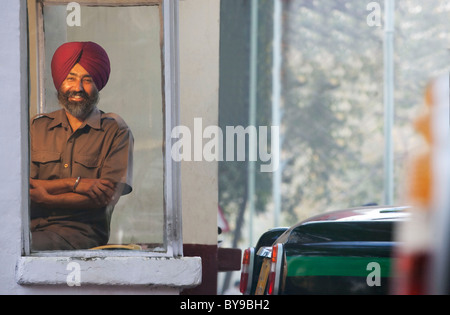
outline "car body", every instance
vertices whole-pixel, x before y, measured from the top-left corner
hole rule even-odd
[[[310,218],[289,228],[276,228],[265,233],[254,248],[249,248],[244,251],[243,263],[241,274],[241,293],[246,294],[389,294],[392,279],[391,268],[396,246],[395,229],[397,222],[406,220],[409,216],[408,207],[373,207],[373,206],[347,209],[325,213]]]

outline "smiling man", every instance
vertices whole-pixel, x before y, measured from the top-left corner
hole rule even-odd
[[[54,54],[51,65],[53,80],[62,109],[51,113],[38,115],[31,120],[30,129],[31,154],[30,177],[30,214],[31,246],[33,250],[62,250],[85,249],[107,244],[109,237],[109,227],[112,211],[120,196],[130,193],[132,189],[133,136],[130,129],[121,117],[112,113],[105,113],[97,108],[99,93],[107,83],[110,75],[110,61],[104,49],[94,42],[70,42],[59,47]]]

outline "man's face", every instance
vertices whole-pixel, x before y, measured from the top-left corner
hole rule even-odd
[[[80,119],[85,119],[96,105],[98,101],[98,90],[92,78],[86,70],[80,65],[76,64],[72,69],[61,85],[58,91],[58,99],[61,105],[72,115]]]

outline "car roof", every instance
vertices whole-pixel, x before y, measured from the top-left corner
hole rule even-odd
[[[400,220],[405,218],[409,216],[409,213],[406,211],[410,208],[406,206],[391,207],[381,206],[366,206],[333,211],[328,212],[311,217],[295,225],[300,225],[313,222],[326,221],[359,221]]]
[[[281,235],[276,242],[285,242],[292,230],[300,226],[310,224],[337,222],[363,222],[386,221],[397,221],[404,220],[410,216],[408,211],[409,207],[405,206],[365,206],[363,207],[359,207],[339,210],[327,212],[311,217],[292,226]]]

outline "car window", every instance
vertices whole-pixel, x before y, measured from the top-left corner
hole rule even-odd
[[[292,231],[287,242],[288,243],[311,243],[335,241],[392,241],[393,225],[394,223],[390,221],[375,221],[371,222],[315,222],[299,226]]]

